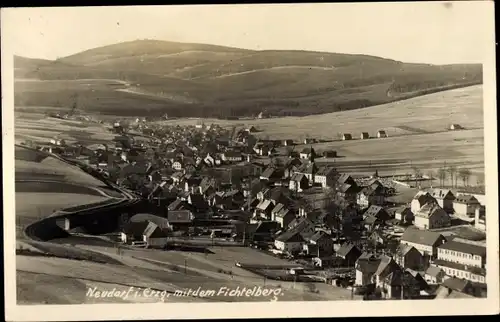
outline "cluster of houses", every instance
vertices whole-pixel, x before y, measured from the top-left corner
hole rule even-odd
[[[387,138],[388,136],[385,130],[378,130],[375,137],[380,138]],[[345,141],[348,140],[352,140],[353,138],[352,134],[350,133],[342,133],[341,138],[341,139]],[[360,139],[368,139],[372,138],[368,132],[361,132],[360,137]]]
[[[485,222],[485,206],[481,204],[475,196],[466,194],[458,194],[456,197],[451,190],[445,189],[432,189],[429,191],[419,191],[414,197],[409,205],[401,208],[395,213],[396,219],[405,224],[411,224],[421,229],[432,229],[450,227],[452,220],[452,216],[460,219],[465,222],[474,223],[475,227],[480,230],[485,231],[486,227]]]
[[[217,125],[198,124],[191,126],[152,127],[143,121],[137,121],[136,128],[141,134],[131,135],[119,121],[111,128],[117,135],[113,141],[102,144],[82,145],[56,141],[50,143],[51,148],[58,148],[60,153],[87,163],[100,171],[112,182],[135,191],[150,202],[150,214],[139,214],[128,219],[120,228],[121,242],[164,248],[170,236],[192,234],[194,226],[198,227],[226,219],[227,224],[217,229],[237,242],[263,245],[274,252],[308,260],[312,265],[322,267],[349,267],[355,270],[355,286],[377,289],[387,298],[406,298],[426,294],[440,294],[445,297],[457,292],[476,296],[477,285],[485,284],[485,246],[462,239],[446,237],[432,230],[449,227],[456,216],[472,223],[479,229],[485,231],[485,209],[473,195],[454,195],[450,190],[438,189],[418,192],[410,203],[393,212],[388,210],[386,200],[396,191],[381,180],[376,173],[370,180],[361,181],[346,173],[339,173],[333,166],[317,164],[316,151],[311,147],[296,153],[291,151],[277,162],[277,147],[294,145],[292,140],[259,140],[252,134],[258,131],[253,127],[238,131],[229,131]],[[319,203],[306,197],[312,190],[321,192],[326,199]],[[405,230],[401,236],[394,235],[395,226]],[[323,156],[336,157],[335,151],[326,151]],[[385,131],[378,131],[377,137],[386,137]]]

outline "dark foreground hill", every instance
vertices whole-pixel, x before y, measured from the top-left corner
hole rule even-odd
[[[446,65],[410,64],[372,56],[300,51],[256,51],[202,44],[190,44],[149,40],[139,40],[92,49],[53,61],[15,57],[15,106],[42,106],[71,107],[76,100],[80,109],[106,114],[121,115],[155,115],[215,117],[254,116],[263,111],[275,116],[286,115],[303,115],[323,113],[360,108],[421,95],[442,90],[482,83],[482,65]]]

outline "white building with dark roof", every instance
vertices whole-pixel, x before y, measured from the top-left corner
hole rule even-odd
[[[451,225],[451,219],[447,212],[437,204],[433,203],[427,203],[418,211],[414,215],[414,223],[415,227],[422,229],[429,229],[442,228],[447,227]]]
[[[458,215],[466,216],[471,218],[475,216],[476,209],[480,207],[481,206],[478,200],[472,195],[467,195],[463,194],[465,195],[457,195],[454,201],[453,200],[453,205],[454,213]]]

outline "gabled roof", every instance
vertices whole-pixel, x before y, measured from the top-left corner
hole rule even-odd
[[[464,279],[460,279],[455,277],[452,277],[445,279],[442,284],[442,286],[443,286],[454,291],[463,292],[465,293],[467,290],[467,288],[471,287],[471,285],[470,281]]]
[[[290,179],[290,181],[298,182],[302,182],[305,178],[307,181],[307,176],[306,178],[305,174],[301,173],[294,173]]]
[[[272,203],[270,200],[266,199],[265,199],[258,204],[256,208],[263,211],[267,210],[274,205]]]
[[[431,202],[430,203],[426,203],[421,209],[414,214],[417,217],[425,218],[429,218],[435,214],[440,212],[444,214],[446,214],[446,213],[437,203]]]
[[[400,268],[391,257],[387,256],[382,256],[380,259],[380,263],[375,273],[375,275],[379,276],[380,278],[384,278],[391,273],[396,272],[394,271],[400,270]]]
[[[356,251],[356,249],[359,253],[359,249],[352,243],[344,243],[337,251],[336,253],[338,257],[340,257],[344,258],[352,251]]]
[[[167,235],[163,230],[159,228],[159,226],[152,222],[148,222],[148,224],[143,233],[143,235],[149,238],[162,238],[167,237]]]
[[[430,195],[435,198],[438,199],[442,199],[446,198],[455,199],[455,197],[452,192],[448,189],[443,189],[435,188],[430,191]]]
[[[142,235],[142,234],[148,226],[150,222],[148,221],[144,221],[140,222],[129,222],[122,227],[122,232],[128,235],[133,235],[138,236]]]
[[[420,230],[410,227],[406,229],[401,238],[401,242],[402,241],[429,246],[435,246],[439,240],[444,238],[440,233],[434,232],[426,230]]]
[[[455,251],[474,255],[478,255],[484,257],[486,256],[486,248],[487,247],[476,244],[474,244],[470,242],[460,241],[461,240],[456,238],[449,241],[448,241],[437,247],[441,249],[442,249]]]
[[[437,266],[431,265],[427,268],[425,274],[434,277],[438,277],[439,275],[444,273],[442,269]]]
[[[363,217],[367,218],[365,217],[373,216],[381,220],[386,220],[388,216],[387,212],[386,211],[383,207],[374,205],[372,205],[364,212]]]
[[[414,247],[406,244],[399,244],[399,245],[396,252],[401,255],[404,256],[413,249],[414,249]]]
[[[316,174],[314,175],[319,176],[327,176],[335,173],[336,172],[334,168],[332,167],[326,166],[322,166],[324,167],[319,168]]]
[[[454,202],[459,203],[466,204],[468,205],[475,204],[479,205],[480,204],[478,200],[472,195],[458,195],[454,201]]]
[[[304,242],[304,240],[299,231],[297,231],[294,229],[286,231],[280,235],[275,239],[276,241],[287,242]]]
[[[186,210],[179,210],[175,211],[169,211],[168,214],[168,219],[169,223],[173,224],[180,223],[190,223],[193,221],[194,217],[190,211]]]

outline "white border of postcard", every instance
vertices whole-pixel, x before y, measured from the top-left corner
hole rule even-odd
[[[494,31],[494,3],[490,1],[479,1],[474,4],[483,15],[471,15],[469,19],[477,19],[477,24],[483,24],[485,32],[490,33],[489,50],[486,54],[483,66],[484,82],[484,137],[486,188],[488,196],[487,205],[488,226],[487,231],[487,271],[488,297],[484,299],[452,299],[423,301],[371,301],[291,302],[239,303],[215,304],[211,303],[139,304],[97,304],[75,305],[16,305],[16,271],[14,215],[15,211],[14,172],[14,155],[13,54],[9,45],[16,40],[9,38],[9,29],[16,28],[15,21],[9,19],[9,11],[22,9],[2,9],[1,15],[2,67],[2,114],[4,217],[4,230],[5,296],[6,320],[19,321],[50,321],[159,319],[228,318],[297,317],[343,317],[354,316],[461,315],[495,314],[499,312],[499,258],[498,211],[498,186],[496,124],[495,40]],[[423,2],[418,5],[430,4]]]

